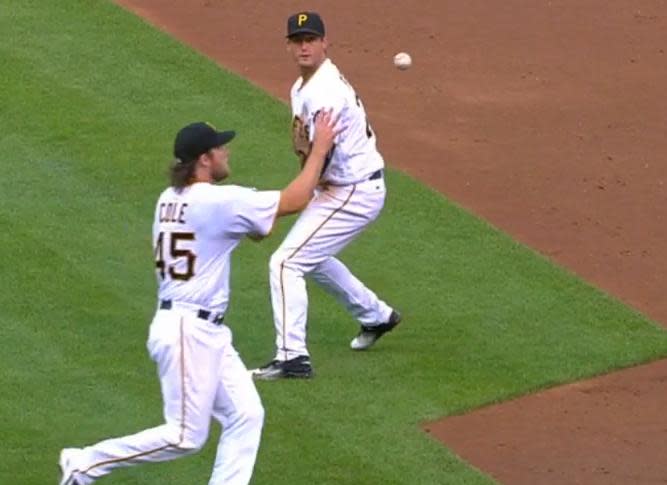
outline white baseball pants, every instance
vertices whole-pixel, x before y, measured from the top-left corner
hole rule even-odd
[[[304,276],[308,275],[345,306],[350,313],[362,324],[376,324],[388,321],[392,309],[358,279],[349,270],[342,262],[334,257],[378,217],[384,204],[386,193],[384,179],[379,179],[346,186],[328,186],[322,190],[318,190],[314,198],[301,214],[281,245],[272,256],[270,263],[270,285],[276,337],[276,360],[288,360],[301,355],[309,355],[306,343],[306,332],[308,300]]]
[[[172,310],[158,310],[153,320],[147,345],[151,358],[156,362],[163,396],[165,424],[127,437],[110,439],[82,449],[75,454],[74,461],[80,482],[85,485],[111,472],[116,468],[136,465],[141,463],[167,461],[197,452],[207,440],[211,416],[220,422],[223,428],[209,485],[246,485],[250,482],[260,442],[264,411],[254,384],[232,343],[231,330],[224,325],[217,325],[197,317],[196,308],[174,303]]]

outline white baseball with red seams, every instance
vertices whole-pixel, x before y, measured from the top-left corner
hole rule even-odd
[[[383,175],[384,161],[376,146],[376,137],[368,121],[364,106],[356,92],[328,57],[305,84],[301,76],[291,88],[291,104],[293,116],[299,116],[310,129],[310,139],[314,136],[313,120],[318,111],[332,108],[344,130],[338,135],[323,172],[321,188],[300,216],[281,245],[272,256],[270,264],[270,284],[276,334],[276,359],[282,361],[309,354],[306,344],[306,329],[308,300],[304,276],[308,275],[345,306],[350,313],[363,325],[376,325],[389,319],[392,309],[357,278],[335,256],[377,218],[384,204],[386,189]]]
[[[412,58],[408,53],[404,52],[399,52],[394,56],[393,60],[394,64],[397,68],[401,70],[405,70],[409,68],[412,64]]]

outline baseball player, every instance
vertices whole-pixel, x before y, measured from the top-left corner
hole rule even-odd
[[[273,379],[285,377],[312,377],[313,370],[306,344],[307,292],[304,276],[308,275],[342,303],[361,324],[361,331],[350,343],[353,350],[367,350],[385,333],[393,329],[401,321],[401,316],[361,282],[335,256],[377,218],[383,206],[386,192],[383,175],[384,161],[376,147],[376,136],[369,123],[362,102],[353,88],[328,57],[324,23],[319,15],[313,12],[301,12],[289,17],[287,23],[287,47],[301,72],[290,92],[293,117],[293,140],[295,152],[303,161],[311,151],[313,137],[317,130],[314,121],[318,112],[330,105],[346,131],[336,137],[334,146],[328,155],[316,195],[301,215],[270,261],[270,281],[277,349],[274,360],[252,372],[257,379]]]
[[[87,485],[118,468],[150,462],[166,461],[197,452],[206,442],[211,417],[223,425],[210,485],[245,485],[250,481],[260,441],[264,410],[252,379],[232,344],[232,334],[223,321],[229,299],[230,257],[233,250],[246,235],[258,239],[270,234],[275,218],[302,210],[310,200],[337,130],[331,112],[327,111],[317,118],[313,148],[302,172],[283,191],[258,191],[234,185],[213,185],[229,176],[227,143],[236,135],[233,131],[218,131],[207,123],[193,123],[180,130],[176,137],[174,151],[176,158],[171,174],[171,186],[160,195],[155,211],[153,230],[154,255],[159,289],[157,310],[150,326],[147,348],[152,359],[156,362],[161,385],[165,423],[130,436],[106,440],[84,448],[65,448],[60,453],[61,485]]]

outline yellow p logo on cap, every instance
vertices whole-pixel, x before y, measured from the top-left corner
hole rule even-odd
[[[298,26],[301,26],[307,21],[308,17],[306,14],[299,14],[297,20]]]

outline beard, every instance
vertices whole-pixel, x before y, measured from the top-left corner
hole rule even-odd
[[[220,182],[227,178],[229,175],[229,169],[226,167],[216,167],[212,172],[211,176],[215,182]]]

